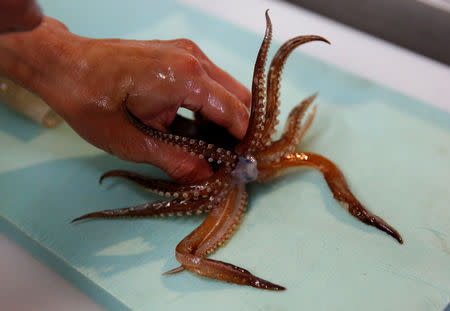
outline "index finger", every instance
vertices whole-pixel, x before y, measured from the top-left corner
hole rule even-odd
[[[212,62],[205,56],[206,59],[203,59],[201,62],[203,68],[210,77],[220,84],[227,90],[234,95],[249,109],[251,104],[251,94],[249,90],[245,86],[235,79],[228,73],[216,65]]]
[[[202,86],[198,92],[190,92],[182,104],[183,107],[193,111],[198,111],[205,118],[225,128],[234,136],[239,139],[242,139],[245,135],[248,126],[249,116],[248,108],[233,94],[224,88],[224,87],[214,80],[207,76],[201,81]]]

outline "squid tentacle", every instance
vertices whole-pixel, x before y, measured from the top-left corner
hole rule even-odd
[[[261,167],[260,172],[260,180],[264,180],[273,177],[276,171],[284,168],[300,166],[307,166],[316,168],[323,174],[326,181],[336,200],[352,215],[367,225],[373,226],[393,237],[401,244],[403,244],[403,240],[400,234],[393,227],[386,223],[383,219],[367,210],[355,197],[350,190],[342,173],[336,165],[326,158],[320,155],[312,153],[301,152],[282,157],[279,162],[273,162],[265,167]]]
[[[199,275],[240,285],[245,285],[257,288],[278,291],[286,289],[284,287],[270,282],[255,276],[247,270],[225,262],[220,261],[197,256],[192,254],[182,254],[178,253],[177,259],[181,260],[185,263],[184,268]]]
[[[258,154],[258,158],[262,161],[269,162],[278,159],[287,154],[294,152],[303,137],[311,125],[316,111],[316,106],[313,107],[308,111],[314,99],[316,98],[316,93],[303,101],[298,105],[292,109],[288,117],[284,131],[280,139],[273,142]],[[302,123],[302,120],[307,112],[308,112],[306,118]]]
[[[222,222],[220,225],[215,227],[214,230],[210,231],[210,235],[208,238],[198,245],[194,255],[198,256],[203,257],[211,254],[218,248],[225,244],[234,233],[237,229],[241,222],[248,202],[247,199],[247,193],[244,186],[238,186],[243,188],[239,197],[237,197],[234,204],[236,204],[236,208],[230,211],[213,211],[218,213],[222,212],[221,218],[225,218],[226,221]],[[225,193],[221,196],[224,197]]]
[[[199,275],[222,280],[241,285],[247,285],[259,288],[273,290],[282,290],[285,288],[259,278],[255,276],[246,270],[225,262],[209,259],[204,257],[219,246],[232,234],[240,220],[242,214],[246,203],[246,198],[245,185],[236,185],[226,192],[225,196],[220,205],[213,209],[203,223],[184,239],[179,243],[176,249],[176,257],[183,267],[188,270]],[[181,271],[181,268],[177,268],[168,272],[175,273]]]
[[[116,177],[125,179],[134,183],[148,191],[156,193],[163,196],[186,199],[193,198],[207,197],[215,193],[226,184],[225,178],[229,173],[229,169],[222,167],[212,176],[204,181],[194,184],[187,184],[183,185],[168,181],[160,180],[147,177],[133,172],[122,170],[114,170],[107,172],[101,176],[99,182],[102,183],[105,178]]]
[[[224,225],[213,227],[208,234],[208,238],[203,240],[196,248],[195,255],[199,257],[204,257],[210,254],[215,251],[218,247],[222,246],[231,236],[235,231],[240,223],[247,204],[247,194],[244,190],[241,200],[241,206],[243,207],[236,210],[233,218],[234,222]],[[181,265],[162,274],[165,275],[174,274],[181,272],[186,269]],[[222,203],[229,190],[229,188],[222,191],[217,197],[217,205]]]
[[[264,123],[265,99],[265,67],[269,48],[271,43],[272,35],[272,24],[267,10],[265,14],[266,20],[266,29],[264,38],[258,53],[254,68],[252,84],[252,96],[251,111],[248,128],[245,136],[236,148],[239,154],[248,153],[252,153],[257,150],[258,150],[261,145],[261,139],[263,135]]]
[[[82,220],[92,218],[110,218],[133,217],[144,217],[171,216],[178,215],[176,216],[199,214],[210,210],[217,204],[215,200],[205,199],[192,200],[174,199],[167,201],[157,201],[130,207],[116,209],[112,209],[94,212],[83,215],[73,220],[72,223]]]
[[[197,156],[201,159],[205,159],[210,163],[214,161],[218,164],[224,164],[233,167],[235,164],[237,156],[234,152],[197,139],[163,132],[152,128],[146,125],[129,110],[126,104],[128,96],[123,101],[122,105],[126,115],[134,126],[146,135],[159,140],[187,152],[192,156]]]
[[[278,122],[279,109],[280,86],[283,69],[287,59],[294,49],[303,44],[314,41],[321,41],[330,44],[328,40],[320,36],[314,35],[308,35],[304,36],[300,36],[292,38],[286,42],[278,49],[271,62],[269,69],[267,81],[267,91],[266,108],[263,141],[265,145],[271,142],[271,136],[275,131],[275,127]]]

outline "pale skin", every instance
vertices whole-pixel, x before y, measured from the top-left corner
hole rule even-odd
[[[208,177],[213,173],[205,160],[190,156],[181,150],[145,135],[134,127],[124,115],[121,104],[125,97],[130,110],[146,124],[164,132],[171,124],[180,106],[199,113],[205,118],[227,129],[229,133],[239,139],[243,138],[248,125],[250,94],[248,89],[208,59],[196,44],[186,39],[163,41],[157,40],[141,41],[114,39],[92,39],[73,34],[61,22],[43,15],[34,1],[26,0],[17,1],[0,0],[0,73],[35,92],[66,120],[79,135],[92,144],[125,160],[152,164],[161,168],[178,182],[194,182]]]

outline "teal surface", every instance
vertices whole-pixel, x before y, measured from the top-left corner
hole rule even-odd
[[[108,180],[101,186],[96,182],[101,173],[115,168],[132,169],[159,177],[165,176],[160,170],[147,166],[126,163],[107,155],[84,142],[66,124],[54,130],[45,130],[0,106],[0,229],[109,310],[222,310],[443,310],[450,299],[450,192],[450,114],[344,72],[296,52],[288,62],[283,79],[281,117],[283,124],[289,110],[300,100],[319,90],[317,118],[299,149],[320,153],[335,161],[342,169],[355,193],[368,208],[395,226],[404,237],[405,243],[402,247],[390,237],[353,219],[333,198],[321,175],[316,171],[304,170],[286,175],[270,183],[249,186],[250,202],[247,214],[240,228],[227,245],[211,256],[249,269],[257,275],[287,287],[286,292],[268,292],[202,278],[186,272],[171,276],[160,275],[175,266],[174,250],[177,243],[202,221],[202,217],[191,217],[127,220],[102,220],[71,224],[70,220],[90,211],[127,206],[158,198],[120,180]],[[187,37],[196,41],[212,60],[249,86],[253,64],[261,38],[217,19],[176,3],[134,1],[135,5],[121,1],[41,1],[46,14],[59,18],[78,34],[97,37],[120,37],[142,39]],[[322,45],[332,53],[333,46]]]

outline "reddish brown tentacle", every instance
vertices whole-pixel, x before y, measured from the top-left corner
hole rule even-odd
[[[127,116],[133,125],[142,132],[151,137],[173,146],[191,154],[191,156],[196,156],[209,162],[215,161],[219,164],[224,164],[231,167],[234,167],[237,157],[235,152],[210,144],[200,140],[183,136],[166,133],[160,131],[152,128],[143,123],[128,109],[126,103],[128,98],[125,98],[122,105]]]
[[[227,167],[222,167],[209,178],[204,181],[194,184],[189,184],[183,185],[172,182],[150,178],[130,171],[118,170],[109,171],[101,176],[99,182],[101,183],[105,178],[114,177],[119,177],[130,181],[142,187],[146,190],[164,196],[186,199],[198,197],[207,197],[222,188],[223,184],[223,179],[230,174],[231,169]]]
[[[288,57],[295,48],[305,43],[313,41],[322,41],[331,44],[328,40],[320,36],[312,35],[308,35],[306,36],[300,36],[290,39],[281,46],[274,56],[270,65],[267,80],[267,94],[266,105],[265,120],[263,138],[263,143],[268,144],[271,140],[271,136],[274,132],[278,122],[277,118],[279,113],[279,104],[281,75],[285,64]]]
[[[186,263],[184,267],[188,270],[199,275],[232,283],[240,285],[246,285],[261,289],[272,290],[276,291],[285,290],[283,286],[278,285],[257,277],[249,272],[249,271],[231,264],[224,262],[210,259],[190,254],[183,254],[183,257],[177,256],[177,259],[182,260]]]
[[[308,113],[304,122],[301,121],[302,116],[298,116],[298,118],[293,117],[292,123],[300,125],[298,127],[294,127],[291,132],[290,126],[287,126],[283,136],[285,136],[287,143],[286,149],[287,153],[290,153],[294,151],[301,141],[308,130],[312,124],[318,106],[313,106]],[[290,136],[293,139],[289,139]],[[292,150],[291,152],[288,151]]]
[[[272,24],[267,10],[265,15],[266,17],[266,29],[264,38],[257,56],[254,68],[252,84],[252,96],[251,111],[248,129],[245,136],[235,149],[239,154],[252,153],[260,147],[264,122],[265,100],[265,66],[272,36]]]
[[[245,211],[247,204],[247,193],[245,190],[245,186],[241,184],[242,185],[236,186],[244,189],[240,190],[242,193],[237,198],[234,204],[236,204],[236,208],[222,211],[219,210],[215,211],[223,220],[215,229],[210,231],[208,238],[198,245],[194,255],[198,256],[203,257],[208,255],[214,252],[218,248],[224,244],[234,233],[237,229],[241,221]],[[225,193],[219,198],[221,202],[225,199]]]
[[[242,198],[241,205],[242,203],[242,209],[237,209],[235,214],[231,221],[231,227],[229,221],[228,225],[217,226],[210,231],[208,235],[208,239],[204,239],[197,247],[195,251],[195,255],[199,257],[204,257],[208,255],[214,251],[229,239],[239,224],[246,206],[247,204],[247,196],[246,191]],[[216,206],[223,203],[222,202],[229,191],[229,188],[223,189],[223,191],[215,197],[216,199]],[[181,272],[186,269],[181,265],[162,274],[164,275],[175,274]],[[223,217],[229,217],[228,215]]]
[[[306,132],[312,123],[315,112],[315,107],[311,108],[305,121],[301,122],[316,96],[315,94],[314,94],[303,101],[293,109],[291,111],[286,122],[286,125],[283,134],[279,140],[275,141],[258,153],[257,160],[260,161],[270,162],[290,153],[294,152]]]
[[[264,167],[261,166],[259,178],[263,180],[274,176],[277,171],[285,168],[299,166],[308,166],[313,167],[321,171],[327,183],[335,198],[348,212],[361,221],[369,225],[373,226],[390,235],[394,238],[401,244],[403,244],[402,236],[393,228],[389,225],[381,218],[368,211],[353,195],[348,186],[342,173],[336,165],[329,160],[318,154],[301,152],[282,157],[279,162],[275,161]]]
[[[166,275],[175,274],[183,271],[186,269],[182,266],[178,266],[180,267],[177,267],[163,273],[162,275]]]
[[[196,274],[237,284],[272,290],[282,290],[285,288],[280,286],[256,277],[248,271],[228,263],[210,259],[203,257],[222,243],[225,239],[229,237],[238,223],[246,202],[245,185],[238,185],[232,187],[226,194],[220,205],[213,209],[203,223],[182,241],[178,245],[176,249],[176,258],[182,264],[184,268]],[[174,270],[179,272],[179,269]]]
[[[84,215],[72,220],[72,223],[81,220],[92,218],[109,218],[132,217],[139,217],[172,216],[176,215],[181,216],[185,214],[190,215],[195,213],[198,214],[212,209],[217,203],[213,200],[208,199],[186,200],[174,199],[167,201],[158,201],[131,207],[106,210],[90,213]]]
[[[181,243],[188,243],[194,246],[190,248],[190,252],[195,253],[201,244],[209,241],[210,240],[216,240],[222,237],[214,235],[221,226],[230,222],[229,216],[233,214],[238,216],[241,215],[244,207],[241,200],[245,197],[245,192],[244,185],[238,186],[230,186],[222,190],[217,196],[220,202],[216,208],[211,212],[201,225],[197,228],[187,237]],[[202,256],[207,255],[203,252]]]

